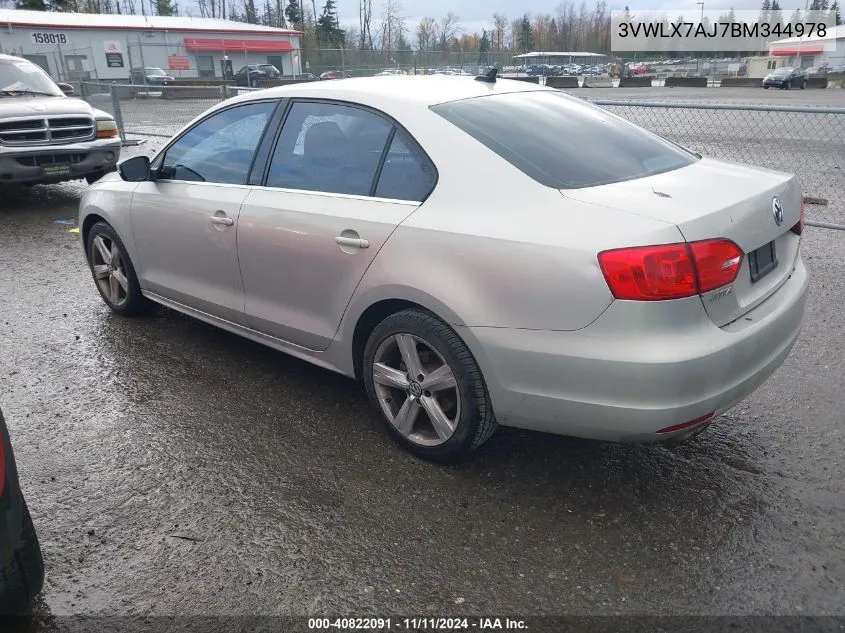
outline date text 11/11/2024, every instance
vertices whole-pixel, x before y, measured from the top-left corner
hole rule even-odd
[[[528,630],[525,620],[518,619],[492,617],[462,618],[425,617],[413,618],[384,618],[364,617],[362,618],[309,618],[307,627],[311,630],[406,630],[422,631],[427,630],[437,631],[464,630]]]

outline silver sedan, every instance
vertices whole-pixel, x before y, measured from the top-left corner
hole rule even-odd
[[[250,93],[219,104],[189,124],[155,158],[135,157],[88,190],[81,201],[80,224],[86,258],[103,299],[115,312],[129,316],[161,304],[334,371],[363,380],[375,410],[401,445],[427,459],[452,460],[480,446],[501,425],[614,441],[680,441],[696,433],[759,386],[785,360],[801,328],[809,279],[799,249],[803,223],[802,191],[792,175],[702,158],[582,100],[539,86],[489,77],[395,77],[300,84]]]

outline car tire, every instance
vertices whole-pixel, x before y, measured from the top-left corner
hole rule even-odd
[[[767,90],[769,89],[769,86],[763,86],[764,89]]]
[[[800,87],[802,90],[806,89],[807,84],[807,80],[804,80],[801,85]]]
[[[22,500],[23,512],[19,548],[14,552],[5,567],[0,572],[0,616],[25,614],[30,609],[33,599],[42,589],[44,577],[44,569],[42,552],[26,502]]]
[[[497,427],[488,392],[481,372],[469,349],[452,328],[431,313],[418,309],[408,309],[389,316],[376,326],[370,335],[364,349],[362,371],[369,400],[393,437],[407,450],[424,459],[440,462],[455,462],[477,449],[492,436]],[[400,417],[408,402],[415,413],[411,418],[410,428],[401,429]],[[410,376],[406,352],[417,356],[412,362],[423,372],[416,376]],[[406,383],[385,385],[386,374],[392,380],[401,376]],[[439,384],[431,383],[432,391],[426,389],[428,378],[445,377]],[[433,418],[440,418],[439,426],[432,422]],[[386,368],[397,373],[385,374]]]
[[[105,303],[114,311],[124,316],[147,315],[155,305],[143,296],[135,270],[124,244],[111,226],[104,222],[96,222],[89,231],[86,244],[86,257],[97,288]],[[106,253],[112,256],[107,262]],[[117,257],[113,256],[116,248]]]

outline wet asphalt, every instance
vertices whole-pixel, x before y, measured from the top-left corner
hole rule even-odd
[[[605,444],[502,429],[473,459],[457,467],[434,466],[406,454],[392,442],[368,408],[362,385],[165,309],[150,317],[129,320],[111,314],[97,294],[72,227],[55,221],[74,219],[82,183],[0,191],[0,402],[12,433],[22,482],[43,547],[47,576],[37,614],[227,614],[335,615],[340,614],[845,614],[845,280],[845,233],[808,227],[804,247],[813,281],[804,332],[784,366],[752,397],[715,421],[709,430],[680,448]],[[844,222],[845,206],[808,207],[809,217]]]

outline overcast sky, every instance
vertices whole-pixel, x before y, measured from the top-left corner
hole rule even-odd
[[[475,32],[491,26],[493,13],[500,12],[513,19],[525,12],[532,14],[541,13],[554,14],[560,0],[522,0],[518,3],[511,0],[401,0],[402,12],[410,26],[415,25],[421,17],[429,16],[437,18],[451,11],[459,15],[466,31]],[[632,9],[644,10],[667,11],[674,15],[689,12],[690,16],[698,15],[701,8],[695,0],[634,0],[618,2],[608,0],[609,9],[624,9],[626,4]],[[763,0],[705,0],[705,10],[727,10],[731,7],[738,9],[759,9]],[[352,26],[358,26],[358,0],[337,0],[339,17],[342,23]],[[788,14],[797,6],[804,7],[804,0],[781,0],[782,9]],[[378,18],[382,12],[383,0],[373,0],[373,8],[374,18]],[[576,6],[580,5],[580,0],[571,0]],[[316,0],[319,9],[324,0]],[[588,0],[588,6],[594,6],[594,0]]]

